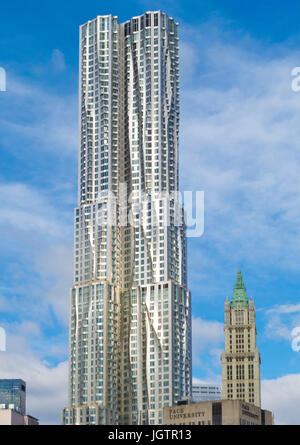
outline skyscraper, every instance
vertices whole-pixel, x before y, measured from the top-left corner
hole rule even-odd
[[[222,383],[223,399],[235,399],[242,400],[260,407],[261,401],[260,366],[261,361],[259,352],[256,343],[256,337],[257,333],[254,304],[253,300],[248,298],[242,276],[241,272],[239,269],[231,303],[227,298],[225,304],[225,350],[222,354]]]
[[[99,16],[80,27],[80,102],[79,204],[75,212],[75,257],[74,286],[71,292],[69,394],[69,407],[63,411],[62,422],[67,424],[162,424],[163,407],[172,405],[182,398],[191,398],[191,319],[190,296],[187,286],[186,239],[183,211],[177,195],[178,188],[179,77],[178,23],[159,11],[146,13],[120,25],[116,16]]]
[[[26,413],[26,384],[23,380],[19,379],[0,379],[0,425],[38,425],[39,423],[37,419],[27,414]]]
[[[0,409],[11,409],[25,416],[26,410],[26,384],[23,380],[19,379],[0,379]]]

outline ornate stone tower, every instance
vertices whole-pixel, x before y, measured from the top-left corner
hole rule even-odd
[[[221,358],[222,362],[222,399],[237,399],[246,401],[260,407],[261,403],[260,370],[260,355],[256,343],[256,333],[257,335],[254,303],[251,297],[249,302],[241,272],[239,269],[231,303],[227,298],[225,304],[225,324],[224,328],[225,336],[225,350],[222,354]]]

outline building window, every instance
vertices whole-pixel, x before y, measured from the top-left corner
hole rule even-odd
[[[232,380],[232,366],[230,365],[228,366],[227,367],[227,380]]]
[[[212,417],[213,425],[222,425],[222,403],[213,403],[212,406]]]
[[[151,25],[151,14],[146,14],[146,27],[150,27]]]
[[[249,364],[248,366],[249,374],[249,379],[254,379],[254,366],[253,364]]]
[[[239,380],[244,380],[244,365],[237,365],[236,368],[236,378]]]

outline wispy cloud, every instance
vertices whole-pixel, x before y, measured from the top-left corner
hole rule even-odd
[[[27,384],[27,412],[31,415],[37,417],[42,425],[58,425],[60,422],[60,410],[64,408],[67,404],[67,371],[68,367],[67,362],[62,362],[53,367],[49,367],[46,363],[41,361],[30,353],[30,351],[25,351],[28,353],[0,353],[0,366],[1,364],[0,378],[22,378]]]
[[[62,343],[66,354],[66,337],[67,311],[69,299],[69,290],[72,285],[72,214],[49,203],[48,197],[39,190],[24,184],[17,183],[5,184],[1,183],[0,188],[0,202],[1,208],[0,225],[2,250],[1,259],[3,266],[1,271],[0,306],[2,310],[0,316],[1,324],[5,324],[9,334],[13,334],[20,329],[20,321],[22,324],[24,337],[28,337],[30,333],[29,328],[41,329],[42,335],[38,335],[32,338],[32,346],[48,357],[55,358],[55,353],[45,342],[49,341]],[[50,332],[54,329],[56,333]]]
[[[25,233],[35,233],[36,237],[39,234],[50,237],[62,237],[65,233],[65,224],[66,216],[61,212],[60,217],[58,210],[51,201],[37,189],[21,183],[0,183],[0,202],[1,206],[0,221],[0,225],[7,225]]]
[[[196,376],[200,375],[205,376],[205,379],[213,379],[215,374],[220,368],[220,356],[223,344],[224,335],[223,328],[223,324],[217,321],[203,319],[200,317],[193,317],[192,324],[192,331],[193,363],[194,375]]]
[[[52,52],[51,59],[51,65],[55,73],[61,73],[65,71],[66,69],[66,63],[64,54],[58,49],[54,49]]]
[[[36,67],[36,81],[15,75],[8,68],[8,92],[2,97],[0,117],[1,135],[1,150],[3,165],[0,181],[1,282],[0,293],[0,325],[5,328],[7,335],[7,351],[0,354],[0,378],[23,378],[28,384],[28,412],[40,419],[43,424],[59,424],[59,412],[67,403],[67,332],[69,290],[72,285],[73,229],[73,208],[75,201],[76,178],[73,170],[76,165],[77,145],[77,95],[56,90],[41,82],[42,74],[49,70],[55,75],[64,74],[66,67],[64,56],[59,50],[55,50],[45,66]]]
[[[75,157],[77,152],[77,139],[75,95],[52,93],[40,84],[9,75],[9,85],[7,95],[3,97],[0,118],[3,161],[9,156],[15,164],[10,163],[10,169],[17,172],[9,177],[3,168],[0,184],[0,206],[1,256],[0,323],[7,331],[7,351],[0,354],[0,378],[23,378],[27,383],[28,392],[27,397],[28,412],[39,418],[42,424],[59,424],[59,412],[67,403],[67,312],[69,296],[69,289],[72,284],[72,233],[74,193],[71,178],[64,181],[64,173],[58,158],[68,159],[68,170],[71,165],[69,159]],[[63,56],[57,52],[52,57],[52,70],[63,70]],[[39,159],[40,165],[47,163],[50,169],[42,172],[42,167],[33,170],[32,159]],[[30,171],[28,182],[16,179],[19,163],[25,172],[18,176],[26,177],[26,171]],[[56,169],[51,169],[48,155],[56,156]]]
[[[180,168],[182,190],[205,190],[205,233],[199,240],[193,239],[189,244],[190,279],[193,295],[206,301],[226,297],[223,293],[236,269],[243,265],[259,279],[270,280],[275,275],[283,272],[296,274],[300,265],[300,153],[298,149],[300,142],[300,96],[291,90],[291,67],[297,65],[300,52],[292,51],[283,45],[272,50],[244,35],[237,37],[219,27],[206,23],[196,29],[187,26],[180,29],[183,40],[181,53],[182,73],[182,111],[180,147]]]
[[[5,95],[2,99],[2,103],[0,115],[0,121],[2,136],[2,142],[13,151],[18,150],[22,147],[22,153],[18,154],[24,154],[24,150],[30,146],[31,156],[33,156],[32,150],[39,152],[40,150],[57,153],[55,155],[73,156],[77,155],[78,136],[77,121],[77,98],[76,94],[66,93],[62,94],[58,91],[52,92],[43,86],[40,82],[21,78],[8,71],[7,76],[7,91]],[[61,70],[63,63],[63,55],[57,51],[52,54],[52,65]]]
[[[292,333],[293,329],[300,326],[300,304],[287,304],[283,305],[278,305],[265,311],[265,327],[264,332],[266,337],[273,340],[285,340],[291,342],[292,338]]]
[[[283,305],[278,305],[273,308],[267,310],[266,313],[269,314],[288,314],[299,313],[300,311],[300,304],[287,304]]]

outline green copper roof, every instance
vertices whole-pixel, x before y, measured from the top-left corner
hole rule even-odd
[[[236,282],[234,289],[233,296],[231,302],[231,307],[237,307],[237,303],[240,302],[242,303],[242,307],[248,307],[249,302],[242,276],[240,269],[238,271]]]

